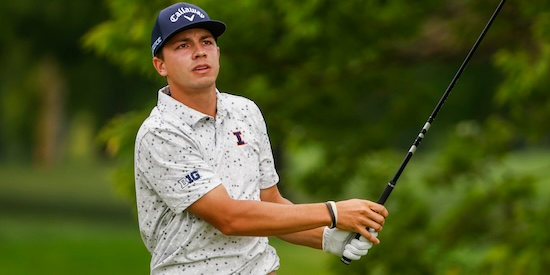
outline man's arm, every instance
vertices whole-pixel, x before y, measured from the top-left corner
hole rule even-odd
[[[317,249],[322,249],[322,238],[324,226],[313,229],[282,235],[278,235],[277,237],[285,241],[290,243],[299,245],[306,246]],[[265,201],[282,204],[293,204],[292,202],[282,196],[279,191],[277,185],[266,189],[262,189],[260,195],[262,201]],[[329,213],[328,210],[327,208],[327,213]]]
[[[349,244],[346,239],[353,233],[337,229],[329,229],[326,227],[320,227],[314,229],[277,236],[279,238],[290,243],[306,246],[313,248],[322,250],[328,253],[334,254],[340,257],[345,256],[349,259],[357,260],[368,253],[368,251],[372,246],[373,242],[371,242],[360,240],[353,240]],[[281,195],[276,185],[275,186],[261,190],[261,197],[262,201],[268,201],[283,204],[293,204]],[[378,234],[373,230],[371,237],[376,238]]]
[[[227,235],[252,236],[284,236],[288,241],[319,248],[320,235],[316,231],[294,235],[289,234],[318,228],[329,225],[332,221],[329,213],[324,203],[298,204],[279,203],[282,197],[278,199],[269,190],[270,188],[262,191],[262,199],[267,201],[234,200],[230,197],[223,185],[219,185],[191,205],[188,210],[209,223]],[[388,211],[381,205],[368,201],[355,199],[338,202],[338,228],[349,231],[358,232],[374,243],[378,243],[377,239],[366,230],[367,227],[380,231]]]
[[[269,202],[249,200],[234,200],[228,194],[224,186],[220,184],[190,206],[189,209],[192,213],[211,224],[223,233],[227,235],[250,236],[272,236],[291,233],[306,230],[331,224],[331,218],[323,203],[295,205],[285,205]]]

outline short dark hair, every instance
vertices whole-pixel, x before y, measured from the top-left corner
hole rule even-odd
[[[160,58],[158,59],[164,60],[164,56],[162,50],[162,48],[160,49],[156,52],[155,57]]]

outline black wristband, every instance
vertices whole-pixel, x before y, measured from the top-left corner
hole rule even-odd
[[[332,222],[330,226],[329,225],[329,229],[330,227],[331,229],[336,227],[336,218],[334,212],[330,203],[326,202],[325,203],[325,204],[327,207],[331,216]]]

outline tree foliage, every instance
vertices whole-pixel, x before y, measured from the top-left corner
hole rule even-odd
[[[121,73],[119,68],[105,62],[103,57],[92,55],[90,51],[82,48],[82,37],[91,27],[108,18],[107,8],[94,1],[75,1],[53,0],[44,2],[35,0],[22,0],[20,1],[1,1],[0,6],[0,58],[5,64],[0,70],[0,141],[0,161],[16,161],[25,163],[33,159],[40,165],[52,164],[68,154],[71,126],[78,123],[81,117],[89,117],[90,125],[78,125],[82,127],[90,127],[95,132],[115,114],[134,108],[142,107],[147,96],[138,90],[149,85],[151,81],[133,77]],[[99,147],[92,142],[84,145],[94,150]],[[39,156],[47,151],[51,157]]]
[[[198,0],[193,2],[204,8],[210,16],[228,23],[228,31],[218,40],[222,54],[222,68],[218,83],[221,90],[246,96],[256,101],[264,113],[276,152],[281,152],[279,166],[283,181],[280,187],[304,190],[318,199],[361,197],[374,200],[382,182],[387,181],[399,162],[399,154],[415,136],[498,3],[494,1],[401,1],[351,0],[347,1],[309,0],[299,2],[241,0],[222,5],[213,0]],[[506,4],[455,88],[424,145],[426,152],[437,152],[432,159],[421,153],[427,173],[406,180],[415,182],[402,185],[391,200],[392,213],[397,212],[381,235],[384,245],[376,248],[367,258],[348,267],[335,263],[335,268],[359,274],[460,274],[499,274],[510,270],[514,273],[541,274],[548,269],[547,248],[549,241],[535,220],[548,218],[547,204],[540,199],[537,179],[521,172],[501,173],[502,159],[510,150],[523,148],[532,143],[547,144],[550,113],[549,75],[550,47],[550,4],[543,0],[511,1]],[[173,2],[167,1],[145,1],[114,0],[107,2],[111,17],[85,34],[84,45],[120,65],[122,69],[163,83],[152,68],[149,46],[150,33],[157,11]],[[119,183],[132,195],[131,166],[131,151],[134,135],[147,110],[116,119],[106,127],[102,137],[113,148],[127,148],[112,152],[121,159]],[[528,250],[521,249],[526,235],[538,242]]]

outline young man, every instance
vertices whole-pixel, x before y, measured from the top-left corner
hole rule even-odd
[[[377,232],[381,230],[388,212],[383,206],[370,201],[355,199],[336,202],[301,204],[293,204],[280,195],[277,185],[278,177],[274,167],[273,157],[264,119],[258,107],[249,99],[219,92],[215,86],[219,70],[220,49],[217,45],[217,38],[227,29],[224,23],[210,19],[203,9],[187,3],[177,3],[161,11],[158,15],[152,34],[153,65],[159,74],[166,78],[168,85],[158,91],[158,103],[137,134],[135,150],[135,177],[140,231],[145,245],[152,255],[151,274],[274,274],[279,266],[279,259],[274,248],[269,245],[267,236],[275,236],[292,243],[319,249],[355,260],[366,254],[373,243],[378,244]],[[352,232],[359,232],[363,237],[351,240]]]

